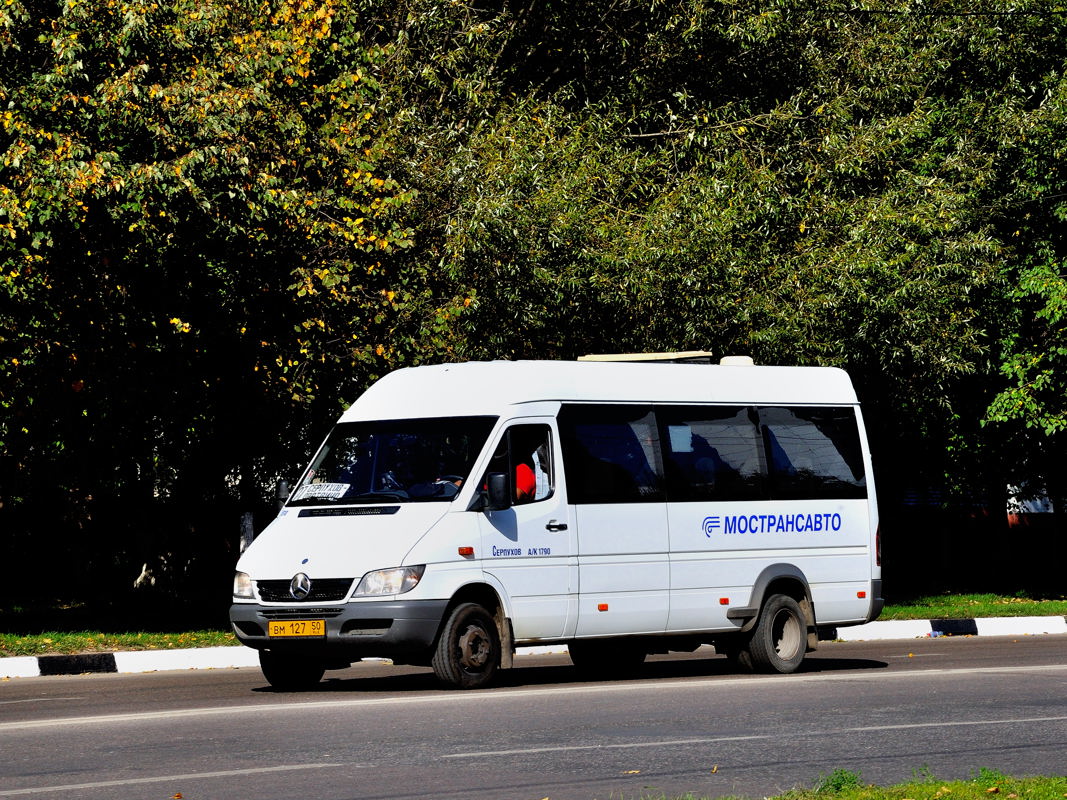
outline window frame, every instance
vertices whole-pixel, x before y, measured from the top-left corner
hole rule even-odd
[[[867,465],[856,406],[851,404],[729,403],[635,403],[563,402],[557,415],[564,478],[567,483],[568,503],[579,505],[660,502],[741,502],[868,499],[870,495]],[[752,455],[759,471],[741,474],[741,482],[752,482],[748,491],[725,492],[721,495],[698,496],[691,483],[683,488],[676,452],[671,449],[671,428],[679,425],[686,415],[692,415],[696,422],[704,409],[712,419],[716,410],[733,410],[735,417],[746,414],[756,450]],[[610,426],[618,417],[635,422],[651,419],[654,435],[648,443],[652,453],[645,452],[648,469],[652,472],[655,486],[652,491],[630,490],[614,493],[609,479],[600,490],[592,490],[588,471],[607,465],[614,468],[603,472],[621,476],[626,468],[613,461],[597,458],[580,439],[578,428],[581,424]],[[829,470],[814,473],[816,480],[809,480],[808,485],[824,487],[824,491],[797,491],[800,480],[784,481],[774,465],[774,423],[769,424],[772,411],[785,410],[816,429],[831,443],[841,462],[851,471],[854,483],[834,476]],[[843,438],[825,430],[809,417],[818,417],[821,411],[829,418],[837,416],[842,423],[836,430]],[[600,412],[600,419],[589,419]]]

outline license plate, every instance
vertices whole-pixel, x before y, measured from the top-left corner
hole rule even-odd
[[[268,622],[268,636],[272,638],[293,637],[324,637],[326,632],[325,620],[321,619],[311,620],[277,620]]]

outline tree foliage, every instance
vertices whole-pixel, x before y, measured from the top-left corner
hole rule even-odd
[[[703,349],[752,355],[761,363],[840,365],[850,370],[870,411],[887,498],[911,486],[947,484],[962,496],[1048,471],[1017,454],[1038,430],[1059,448],[1064,420],[1064,178],[1067,11],[1033,0],[988,2],[967,11],[944,3],[878,5],[792,0],[616,0],[605,5],[505,0],[13,0],[0,8],[0,514],[13,551],[41,549],[41,530],[93,533],[71,561],[101,560],[126,577],[152,552],[234,539],[236,510],[266,504],[274,479],[291,474],[339,409],[377,376],[398,366],[458,358],[569,358],[590,351]]]
[[[277,473],[307,452],[283,453],[335,415],[345,385],[364,383],[386,369],[389,362],[444,346],[441,333],[422,335],[442,311],[428,306],[418,270],[400,269],[414,234],[401,213],[413,196],[390,176],[384,156],[392,122],[378,114],[379,76],[389,48],[363,43],[359,10],[322,2],[157,3],[71,0],[62,4],[7,5],[2,77],[0,243],[4,305],[0,325],[4,510],[38,519],[9,527],[35,537],[42,519],[63,529],[84,526],[135,551],[163,546],[153,541],[161,531],[176,539],[207,529],[209,540],[236,525],[234,514],[219,516],[243,490],[246,503],[257,502]],[[183,511],[167,520],[149,519],[167,503]]]

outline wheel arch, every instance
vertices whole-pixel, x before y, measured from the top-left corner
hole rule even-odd
[[[765,567],[755,579],[747,606],[731,608],[727,614],[728,618],[742,620],[741,632],[747,632],[755,626],[764,603],[769,596],[776,594],[786,595],[796,600],[805,616],[806,625],[809,631],[813,631],[816,624],[815,610],[808,581],[802,570],[795,565],[787,563],[777,563]]]
[[[444,613],[435,638],[434,648],[447,622],[455,608],[464,603],[475,603],[485,608],[487,612],[493,616],[496,625],[501,647],[501,668],[506,669],[513,667],[514,641],[510,616],[502,590],[488,582],[472,582],[459,587],[450,599]]]

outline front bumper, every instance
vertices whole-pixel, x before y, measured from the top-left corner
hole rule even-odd
[[[396,660],[425,660],[434,643],[448,604],[447,600],[402,600],[365,603],[349,603],[334,605],[307,604],[267,605],[256,603],[233,603],[230,609],[230,618],[235,634],[244,645],[255,648],[319,655],[332,659],[354,661],[367,657],[390,658]],[[321,619],[325,621],[326,635],[322,637],[292,637],[272,638],[267,635],[268,620],[304,620]]]

